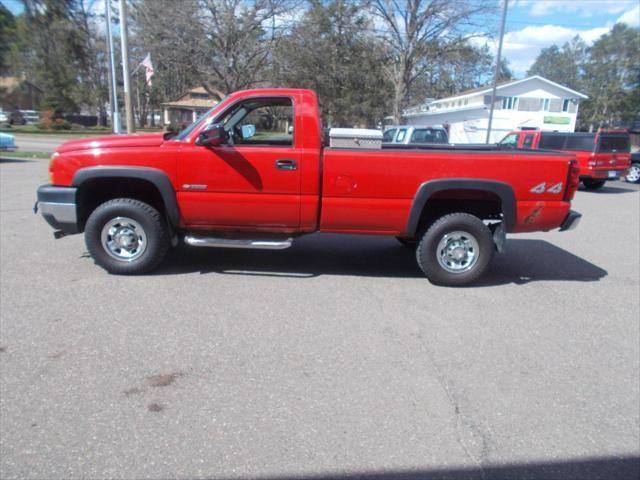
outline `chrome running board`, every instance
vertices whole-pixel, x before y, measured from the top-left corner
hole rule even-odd
[[[198,247],[238,248],[241,249],[258,249],[281,250],[291,247],[293,240],[292,238],[282,239],[242,239],[211,237],[203,237],[188,235],[183,239],[187,245]]]

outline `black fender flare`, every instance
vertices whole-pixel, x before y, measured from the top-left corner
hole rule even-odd
[[[421,184],[418,189],[414,198],[407,223],[407,236],[412,237],[416,235],[419,221],[424,208],[430,197],[435,193],[447,190],[474,190],[490,192],[495,194],[501,199],[504,222],[506,231],[511,231],[516,222],[516,213],[517,209],[515,195],[512,188],[509,184],[499,181],[468,178],[462,178],[458,179],[441,179],[428,181]]]
[[[118,177],[119,178],[132,178],[144,180],[153,184],[158,190],[163,200],[168,218],[173,227],[179,226],[180,215],[175,191],[172,184],[167,175],[164,171],[158,169],[147,167],[109,166],[99,166],[79,169],[73,176],[72,185],[79,188],[85,181],[98,178]]]

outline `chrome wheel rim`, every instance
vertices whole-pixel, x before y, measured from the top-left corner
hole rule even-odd
[[[147,245],[147,239],[146,234],[139,222],[126,217],[117,217],[106,223],[102,230],[101,239],[104,250],[113,258],[119,261],[130,262],[140,257],[146,249]]]
[[[468,232],[460,231],[456,231],[445,234],[437,245],[436,256],[439,263],[442,268],[451,273],[463,273],[472,269],[477,263],[479,256],[479,245],[475,237]]]
[[[640,178],[640,166],[636,165],[632,165],[629,169],[626,176],[627,181],[632,182],[637,182]]]

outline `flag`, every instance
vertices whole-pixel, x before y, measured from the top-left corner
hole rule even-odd
[[[154,74],[154,69],[151,61],[150,54],[149,52],[146,57],[141,61],[139,65],[143,66],[145,69],[145,74],[146,82],[149,87],[151,87],[152,83],[151,78]]]

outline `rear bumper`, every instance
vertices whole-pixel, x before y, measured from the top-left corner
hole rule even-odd
[[[77,219],[76,196],[77,189],[73,187],[61,187],[49,185],[41,185],[37,191],[37,202],[34,210],[40,213],[50,226],[67,234],[79,233],[79,227]]]
[[[581,179],[588,178],[586,179],[609,180],[615,180],[623,176],[628,172],[628,168],[622,169],[618,168],[607,170],[591,170],[580,176]],[[609,172],[615,172],[615,175],[611,176],[610,177]]]
[[[570,210],[565,219],[562,223],[560,227],[560,231],[565,231],[575,229],[579,224],[582,217],[582,214],[572,210]]]

